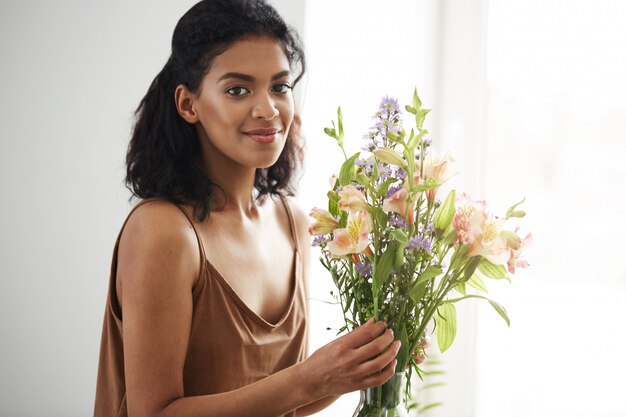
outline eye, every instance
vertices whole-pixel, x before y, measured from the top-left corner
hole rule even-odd
[[[273,86],[272,89],[273,92],[284,94],[288,92],[292,89],[291,85],[290,85],[286,83],[282,83]]]
[[[241,96],[249,93],[250,92],[247,88],[239,86],[234,86],[236,87],[232,87],[227,90],[226,91],[227,94],[231,96]]]

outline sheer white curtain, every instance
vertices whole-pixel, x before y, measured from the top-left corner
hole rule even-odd
[[[508,288],[498,288],[494,292],[508,308],[513,320],[510,330],[491,322],[498,321],[483,307],[478,311],[475,416],[626,416],[623,376],[626,372],[624,321],[626,317],[626,268],[623,260],[625,224],[620,220],[624,213],[626,166],[626,137],[623,126],[626,116],[626,6],[623,2],[578,0],[574,1],[545,0],[523,2],[500,0],[489,2],[487,38],[487,99],[482,181],[485,197],[500,206],[521,195],[527,196],[528,222],[537,243],[529,256],[532,267]]]
[[[490,283],[490,296],[507,307],[512,321],[510,329],[487,305],[469,302],[460,308],[459,332],[454,346],[443,357],[444,375],[437,378],[447,385],[427,392],[426,400],[445,402],[427,415],[440,417],[481,416],[626,416],[626,406],[622,399],[626,366],[622,320],[626,319],[626,267],[622,259],[626,225],[621,219],[625,206],[626,140],[623,125],[626,118],[626,6],[619,1],[561,0],[390,1],[385,3],[317,0],[307,3],[305,36],[310,64],[304,111],[309,154],[307,172],[301,183],[301,199],[305,208],[324,203],[324,179],[341,159],[333,143],[321,131],[335,115],[336,105],[342,106],[350,140],[359,140],[381,95],[390,94],[408,101],[410,91],[416,84],[426,106],[433,107],[428,128],[439,147],[457,156],[461,173],[452,186],[488,200],[494,211],[502,211],[525,196],[528,214],[522,232],[532,231],[536,242],[527,255],[532,267],[516,275],[513,284]],[[312,336],[317,346],[333,338],[335,332],[322,329],[339,326],[339,311],[319,300],[329,300],[330,280],[322,269],[313,269]],[[357,402],[349,396],[321,415],[345,415]]]

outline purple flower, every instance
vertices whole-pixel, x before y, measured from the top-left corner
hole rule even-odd
[[[355,165],[362,168],[363,172],[367,175],[369,175],[372,171],[373,166],[374,162],[372,159],[358,159],[355,161]],[[367,150],[369,149],[365,149],[363,150]]]
[[[394,175],[395,175],[395,177],[401,180],[403,180],[407,177],[407,173],[402,168],[398,168]]]
[[[364,137],[366,144],[363,148],[365,150],[373,150],[373,149],[381,146],[381,141],[386,144],[388,131],[397,133],[401,131],[401,115],[397,99],[386,96],[382,99],[378,110],[373,117],[375,121],[374,126],[370,128],[370,132],[366,135]]]
[[[385,96],[381,101],[379,108],[380,113],[395,113],[399,112],[399,106],[398,99],[393,97]]]
[[[389,218],[389,223],[396,227],[404,229],[408,228],[407,224],[405,223],[402,217],[396,214],[392,214]]]
[[[390,186],[387,192],[387,198],[389,198],[403,187],[402,186],[401,184],[397,185],[394,185]]]
[[[381,142],[380,141],[377,137],[378,133],[377,131],[372,131],[367,134],[363,136],[366,142],[364,146],[361,148],[364,150],[370,151],[376,148],[381,146]]]
[[[432,245],[431,240],[417,236],[410,239],[409,240],[409,244],[408,249],[412,249],[417,251],[422,249],[430,253]]]
[[[372,271],[372,264],[368,262],[360,262],[355,265],[356,271],[361,275],[364,277],[371,277]]]
[[[316,247],[326,243],[329,239],[328,236],[320,235],[321,236],[316,236],[313,240],[311,246]]]
[[[387,179],[392,176],[392,171],[390,167],[389,166],[381,165],[379,163],[378,167],[379,181],[383,181]]]

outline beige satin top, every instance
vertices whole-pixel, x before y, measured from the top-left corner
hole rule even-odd
[[[295,249],[293,256],[295,260],[291,287],[293,291],[287,309],[277,323],[270,323],[251,310],[207,259],[202,242],[191,218],[181,209],[194,228],[200,249],[201,267],[199,278],[192,291],[193,301],[193,312],[191,330],[184,368],[184,396],[196,396],[230,391],[252,383],[303,360],[306,354],[306,304],[303,279],[303,268],[293,216],[287,202],[282,198],[289,221]],[[101,342],[94,417],[127,417],[123,346],[123,319],[115,290],[118,248],[122,231],[120,231],[114,248]],[[150,200],[145,200],[136,205],[129,214],[122,229],[136,208]],[[295,416],[294,411],[285,416]]]

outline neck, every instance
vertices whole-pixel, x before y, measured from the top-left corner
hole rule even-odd
[[[200,131],[202,156],[206,174],[213,183],[217,185],[211,206],[213,212],[242,219],[252,219],[257,218],[259,214],[255,199],[254,186],[256,167],[245,166],[223,156],[206,138],[203,131]]]

